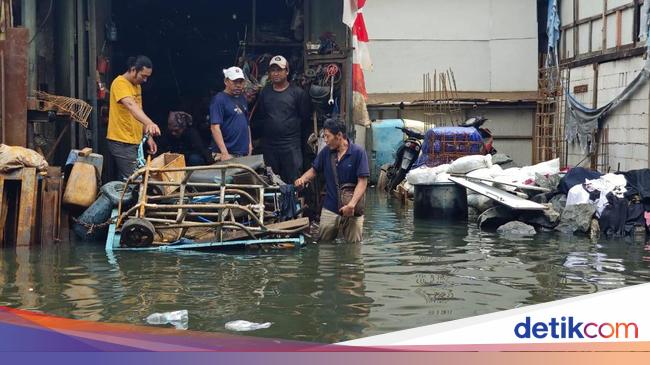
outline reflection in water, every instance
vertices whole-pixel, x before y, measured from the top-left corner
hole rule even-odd
[[[150,253],[121,252],[107,257],[102,245],[70,243],[34,249],[0,249],[0,304],[79,319],[140,324],[150,313],[188,309],[190,330],[223,331],[225,322],[241,319],[253,322],[273,322],[271,328],[249,333],[250,335],[330,342],[340,341],[440,322],[646,282],[650,279],[650,245],[625,241],[602,241],[596,244],[585,238],[542,233],[529,240],[504,239],[494,234],[481,232],[473,224],[452,224],[413,219],[410,209],[380,196],[369,194],[363,245],[323,244],[286,252],[240,252],[227,254],[187,252]]]

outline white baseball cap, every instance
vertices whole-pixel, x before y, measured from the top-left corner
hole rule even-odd
[[[269,67],[273,65],[276,65],[283,69],[287,69],[288,62],[287,61],[283,56],[279,55],[272,57],[270,63],[269,62]]]
[[[228,79],[232,80],[233,81],[240,79],[245,79],[244,73],[243,72],[241,68],[233,66],[227,69],[223,69],[224,76]]]

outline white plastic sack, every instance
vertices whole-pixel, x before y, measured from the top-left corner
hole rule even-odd
[[[433,183],[436,179],[436,175],[432,168],[422,167],[413,169],[408,172],[406,176],[406,180],[409,184],[414,185],[428,185]]]
[[[412,170],[407,173],[406,179],[409,184],[414,185],[429,185],[435,183],[437,180],[437,175],[441,173],[445,172],[449,169],[450,165],[449,164],[445,164],[432,168],[430,168],[425,166]]]
[[[492,165],[492,159],[491,155],[471,155],[459,158],[452,162],[449,171],[450,174],[466,174],[472,171],[483,168],[490,168]]]
[[[556,159],[540,163],[536,165],[523,167],[522,169],[527,175],[534,178],[536,173],[542,175],[552,175],[560,173],[560,164],[559,159]]]
[[[590,198],[589,200],[590,194],[583,188],[582,184],[578,184],[570,189],[567,195],[567,199],[566,206],[576,205],[581,204],[586,204],[590,203]]]
[[[435,181],[437,183],[443,183],[452,182],[449,179],[451,175],[447,173],[443,172],[439,174],[438,174]]]

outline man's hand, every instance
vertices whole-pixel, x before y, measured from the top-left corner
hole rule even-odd
[[[340,212],[342,216],[346,217],[350,217],[354,216],[355,206],[350,204],[348,204],[344,206],[338,211]]]
[[[154,123],[149,123],[145,125],[144,129],[144,133],[149,135],[152,136],[158,136],[162,133],[161,132],[158,126]]]
[[[233,158],[230,154],[226,152],[227,153],[221,153],[220,158],[221,161],[225,161],[229,160]]]
[[[300,178],[296,179],[293,186],[301,188],[309,181],[301,176]]]
[[[153,137],[149,137],[147,140],[147,145],[149,146],[149,150],[148,153],[152,155],[155,155],[157,152],[157,145]]]
[[[253,148],[252,143],[249,143],[248,150],[248,154],[249,156],[252,155]]]

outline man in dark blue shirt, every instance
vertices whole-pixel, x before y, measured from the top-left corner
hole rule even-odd
[[[312,167],[302,176],[295,181],[294,185],[300,188],[320,174],[324,174],[326,185],[326,193],[321,214],[319,240],[326,241],[333,241],[341,232],[347,242],[359,243],[362,238],[364,216],[355,216],[354,212],[366,191],[369,174],[368,160],[366,152],[363,148],[350,142],[346,135],[346,128],[344,122],[340,120],[329,119],[324,122],[323,131],[327,147],[320,152],[313,163]],[[339,187],[345,184],[355,184],[354,192],[350,202],[343,206],[339,206]],[[331,162],[334,153],[335,159],[336,177]]]
[[[247,101],[242,95],[245,82],[245,78],[241,69],[237,67],[231,67],[223,71],[225,87],[224,91],[219,93],[213,97],[210,107],[210,119],[213,142],[211,148],[214,153],[218,154],[219,160],[224,161],[228,160],[234,157],[238,157],[250,155],[252,151],[250,131],[248,120],[248,112]]]

